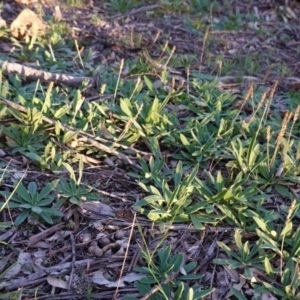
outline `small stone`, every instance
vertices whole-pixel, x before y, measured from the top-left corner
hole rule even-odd
[[[93,255],[94,255],[95,251],[98,247],[96,246],[91,246],[88,248],[88,252]]]
[[[98,247],[97,246],[94,252],[94,254],[96,257],[100,257],[103,256],[103,252],[102,249],[101,249]]]
[[[93,240],[90,245],[93,246],[98,246],[98,245],[97,241]]]
[[[62,20],[62,14],[59,6],[57,4],[54,9],[53,17],[56,22],[58,22]]]
[[[43,20],[36,15],[32,10],[28,9],[24,9],[11,24],[10,28],[11,30],[11,34],[16,38],[24,38],[28,36],[43,35],[45,34],[47,27]]]
[[[91,241],[92,237],[90,233],[82,233],[79,237],[80,242],[85,243],[87,243]]]
[[[123,231],[119,231],[115,233],[114,236],[116,240],[120,240],[124,238],[124,234]]]
[[[103,224],[99,221],[97,221],[93,223],[93,227],[99,231],[102,231],[104,228]]]
[[[7,25],[5,20],[0,17],[0,29],[2,27],[6,27],[6,25]]]
[[[102,237],[98,242],[99,246],[102,247],[103,247],[111,243],[110,239],[106,237]]]

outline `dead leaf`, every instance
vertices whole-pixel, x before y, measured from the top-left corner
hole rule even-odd
[[[0,261],[0,271],[2,274],[2,272],[5,268],[8,262],[13,254],[14,253],[10,253],[10,254],[3,257]]]
[[[231,269],[226,266],[224,266],[224,268],[227,273],[231,278],[231,281],[234,282],[238,282],[240,281],[240,277],[237,271],[233,269]]]
[[[114,217],[115,215],[113,209],[109,206],[98,201],[90,201],[92,202],[87,202],[83,203],[78,207],[79,211],[79,213],[85,216],[87,216],[93,219],[98,219],[101,217]]]
[[[70,288],[69,287],[68,283],[60,279],[50,276],[47,277],[47,282],[52,286],[59,288],[66,289]]]
[[[11,278],[19,274],[23,266],[26,265],[30,264],[31,266],[32,262],[31,256],[29,253],[21,252],[20,251],[18,258],[18,260],[13,264],[15,265],[11,266],[9,270],[5,273],[4,278]]]
[[[137,281],[145,277],[145,275],[144,274],[132,273],[128,274],[120,279],[121,280],[111,281],[107,280],[104,275],[104,271],[102,270],[100,270],[93,275],[92,282],[97,284],[106,286],[107,287],[123,287],[127,286],[125,284],[126,281],[128,283]]]

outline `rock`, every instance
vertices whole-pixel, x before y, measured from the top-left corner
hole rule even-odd
[[[0,29],[2,27],[6,27],[6,21],[0,17]]]
[[[22,39],[29,36],[37,36],[35,35],[43,36],[47,30],[47,26],[32,10],[28,9],[24,9],[17,17],[12,23],[10,27],[13,37],[20,39]]]

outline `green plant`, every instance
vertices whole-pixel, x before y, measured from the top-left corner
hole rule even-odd
[[[0,203],[1,209],[6,208],[10,209],[17,208],[23,210],[14,221],[16,226],[18,226],[24,222],[30,215],[35,218],[39,218],[50,224],[54,223],[53,217],[62,217],[63,213],[54,208],[45,207],[53,203],[56,195],[49,195],[55,188],[59,180],[54,180],[53,182],[47,183],[40,193],[37,190],[37,185],[34,181],[29,183],[27,189],[24,186],[21,181],[16,184],[14,192],[1,191],[0,194],[5,197],[5,203]]]
[[[237,246],[237,252],[232,250],[225,244],[221,242],[218,242],[219,247],[225,251],[231,258],[227,259],[228,258],[222,259],[214,259],[214,264],[227,265],[232,269],[242,268],[246,268],[245,271],[246,274],[250,272],[251,274],[251,267],[255,267],[258,268],[263,269],[263,263],[266,257],[269,259],[274,258],[275,255],[270,255],[266,256],[266,254],[260,249],[261,245],[261,241],[259,239],[250,249],[250,244],[247,240],[244,245],[242,242],[242,238],[240,230],[235,230],[234,239]]]
[[[231,174],[225,181],[220,171],[218,171],[216,178],[206,171],[207,181],[205,182],[197,178],[195,180],[195,187],[201,201],[191,206],[187,211],[189,213],[194,213],[198,211],[204,210],[208,213],[212,213],[216,209],[222,212],[223,216],[226,217],[227,222],[234,224],[237,226],[246,226],[248,217],[252,218],[251,210],[262,211],[261,206],[266,196],[260,193],[257,185],[253,182],[246,187],[244,183],[248,182],[248,177],[245,177],[241,171],[239,174]],[[247,200],[251,198],[251,202]]]
[[[111,0],[106,4],[111,7],[115,10],[119,12],[123,13],[137,6],[138,2],[134,0],[130,1],[122,0]]]
[[[71,179],[68,181],[63,178],[61,178],[57,189],[60,194],[61,192],[61,198],[60,203],[64,199],[65,199],[69,200],[72,204],[76,204],[79,205],[85,201],[90,200],[94,200],[99,199],[99,196],[95,195],[91,192],[91,189],[84,186],[81,186],[74,181],[74,179]]]
[[[270,292],[284,300],[298,300],[300,296],[300,285],[299,266],[299,262],[292,259],[289,259],[285,265],[285,269],[280,277],[280,283],[275,285],[270,282],[263,280],[262,285],[255,285],[255,291],[259,293]],[[272,267],[270,262],[266,262],[266,270],[269,276],[276,275],[277,272]]]
[[[83,160],[81,156],[79,163],[78,177],[76,178],[74,170],[70,164],[63,162],[62,165],[70,172],[70,177],[69,181],[61,177],[57,190],[60,194],[61,198],[59,202],[59,207],[66,201],[64,200],[68,200],[73,204],[80,205],[83,201],[99,199],[99,196],[92,193],[92,189],[81,185],[81,181],[83,173]]]
[[[202,299],[206,296],[212,293],[214,289],[210,288],[211,289],[202,290],[200,286],[196,285],[190,287],[184,282],[190,280],[196,280],[204,276],[200,274],[190,274],[196,268],[197,264],[196,262],[185,263],[183,254],[177,254],[171,257],[171,245],[157,250],[157,259],[154,258],[154,255],[144,251],[141,252],[141,256],[147,261],[147,267],[136,267],[135,271],[145,274],[145,277],[135,284],[138,290],[143,296],[152,291],[153,286],[157,285],[156,292],[151,294],[148,299],[152,300],[173,299],[179,300],[182,299],[191,300]],[[126,300],[135,300],[138,298],[130,297],[125,297]]]
[[[28,126],[12,124],[12,127],[2,127],[1,130],[6,136],[7,141],[7,145],[13,148],[13,152],[19,152],[24,153],[29,152],[30,147],[35,149],[39,149],[43,148],[42,141],[46,139],[48,135],[42,134],[46,131],[39,130],[35,130],[34,126]]]
[[[147,215],[151,220],[160,222],[171,221],[179,222],[185,220],[186,222],[189,218],[185,211],[192,201],[191,195],[192,196],[194,189],[193,182],[198,170],[198,165],[192,171],[186,178],[182,180],[183,173],[182,166],[181,162],[179,162],[175,171],[174,179],[174,190],[172,191],[169,185],[166,180],[162,180],[161,184],[162,185],[158,187],[162,190],[162,194],[155,186],[148,186],[140,182],[139,185],[146,191],[152,195],[148,196],[136,203],[135,207],[140,209],[142,213]],[[144,206],[149,206],[152,208],[150,210],[142,208]]]

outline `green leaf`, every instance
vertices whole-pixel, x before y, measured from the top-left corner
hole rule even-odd
[[[183,255],[180,253],[175,255],[169,259],[169,264],[170,264],[172,268],[172,272],[176,272],[179,271],[179,270],[183,264]]]
[[[253,218],[254,220],[262,231],[269,233],[270,231],[270,229],[268,227],[266,222],[262,218],[256,217],[254,216]]]
[[[152,154],[153,154],[156,159],[162,158],[161,157],[161,153],[159,143],[157,138],[153,137],[152,136],[149,140],[150,145]]]
[[[228,268],[234,269],[238,268],[244,265],[240,262],[232,259],[215,259],[212,261],[216,264],[224,265],[228,265],[230,267]]]
[[[19,215],[16,219],[15,221],[15,225],[18,226],[21,224],[26,220],[29,215],[30,211],[29,210],[25,210],[27,211],[24,211],[20,214]]]
[[[162,196],[153,195],[152,196],[148,196],[143,199],[142,199],[136,203],[135,204],[134,206],[137,207],[141,207],[146,205],[151,204],[154,202],[165,202],[164,198],[160,197]]]
[[[195,178],[197,174],[199,169],[199,165],[197,164],[189,175],[184,181],[184,185],[188,186],[192,183]]]
[[[5,230],[7,228],[12,227],[13,223],[11,222],[0,222],[0,230]]]
[[[184,271],[185,269],[186,273],[189,273],[196,268],[197,264],[198,263],[194,261],[192,262],[191,262],[187,264],[184,266]]]
[[[131,118],[135,117],[134,116],[134,114],[132,110],[132,106],[129,99],[125,98],[126,99],[121,98],[123,99],[120,99],[120,107],[123,113],[127,116]]]
[[[19,196],[23,199],[29,203],[31,203],[31,199],[32,200],[28,192],[22,183],[20,183],[17,188],[16,191]]]
[[[202,209],[205,209],[209,204],[207,202],[203,201],[199,202],[198,202],[194,204],[188,206],[185,211],[187,215],[188,214],[192,214]]]
[[[81,205],[82,203],[77,197],[73,196],[69,198],[70,203],[78,205]]]
[[[181,181],[183,173],[182,162],[183,161],[179,161],[177,164],[174,178],[175,187],[179,185]]]
[[[156,95],[156,90],[153,85],[153,84],[150,80],[148,76],[144,76],[144,79],[145,83],[149,89],[152,94],[155,95]]]
[[[188,274],[186,275],[178,276],[178,278],[176,279],[181,280],[197,280],[203,277],[205,275],[201,274]]]
[[[39,214],[41,214],[43,210],[42,209],[42,208],[35,206],[34,206],[31,208],[32,212]]]
[[[224,186],[224,181],[222,175],[220,171],[217,172],[216,186],[219,193],[223,190]]]
[[[41,157],[35,153],[29,152],[31,153],[24,153],[25,156],[34,161],[40,163],[43,161]]]
[[[37,203],[37,206],[41,207],[46,206],[50,204],[54,201],[54,198],[52,197],[50,197],[47,199],[42,200]]]
[[[58,119],[60,119],[66,114],[70,112],[71,108],[71,106],[69,105],[65,105],[63,106],[57,110],[54,111],[54,119],[60,120]]]
[[[166,265],[170,256],[171,251],[171,247],[169,246],[163,248],[158,251],[158,255],[160,260],[160,265],[164,268]]]
[[[274,293],[279,296],[284,297],[286,296],[285,292],[281,290],[276,288],[272,285],[266,282],[263,282],[263,284],[270,292]]]
[[[71,165],[67,163],[63,162],[62,165],[67,169],[70,174],[70,179],[71,179],[76,182],[76,178],[75,173]]]
[[[44,198],[49,194],[50,194],[52,190],[56,187],[59,181],[59,179],[55,180],[47,184],[46,185],[42,190],[39,195],[38,197],[38,201],[39,201]]]
[[[31,196],[31,198],[33,198],[37,191],[37,184],[34,182],[30,182],[28,186],[28,191]]]
[[[252,167],[255,162],[257,157],[260,152],[260,145],[258,144],[255,145],[256,140],[258,131],[253,135],[253,136],[251,140],[250,144],[248,148],[247,155],[247,163],[250,168]]]
[[[136,283],[135,285],[137,289],[143,296],[147,294],[151,289],[152,287],[149,285],[142,284],[140,283]]]
[[[180,134],[180,137],[179,135],[182,144],[185,146],[189,146],[190,144],[186,137],[182,134]]]
[[[286,222],[286,223],[280,234],[281,237],[287,237],[291,235],[293,227],[293,223],[291,222]]]
[[[49,224],[53,224],[54,223],[52,219],[46,212],[42,212],[40,215],[42,219],[43,219]]]
[[[231,208],[224,205],[217,205],[217,206],[226,216],[232,220],[233,220],[236,225],[240,225],[240,223],[235,216]]]
[[[26,209],[31,209],[33,206],[31,204],[25,203],[23,204],[19,204],[18,207]],[[10,204],[9,207],[11,208]]]
[[[180,282],[174,296],[174,300],[181,300],[182,294],[184,290],[184,286],[183,282]]]
[[[212,293],[215,289],[216,288],[212,288],[205,290],[195,291],[195,299],[202,299],[206,297],[208,295]]]
[[[194,300],[194,292],[193,288],[189,288],[187,295],[186,300]]]
[[[50,216],[57,217],[63,217],[64,215],[61,211],[51,208],[43,208],[43,210],[44,212],[49,214]]]
[[[192,214],[193,215],[190,215],[191,220],[196,229],[201,230],[205,230],[205,226],[198,220],[197,216]]]
[[[238,300],[247,300],[247,298],[243,295],[245,294],[243,294],[239,291],[233,287],[230,287],[230,289],[233,295],[236,296]]]
[[[75,132],[71,131],[65,132],[65,134],[64,134],[62,139],[62,143],[65,144],[77,136],[80,131],[81,130],[79,130]]]
[[[239,230],[235,230],[234,237],[234,239],[240,253],[242,254],[243,252],[243,246],[241,238],[241,235]]]
[[[300,227],[298,227],[295,234],[294,235],[292,240],[293,242],[291,252],[290,251],[291,257],[295,257],[295,258],[299,256],[300,252]]]
[[[281,185],[277,184],[275,186],[276,191],[282,196],[285,197],[290,197],[290,193],[288,189]]]

